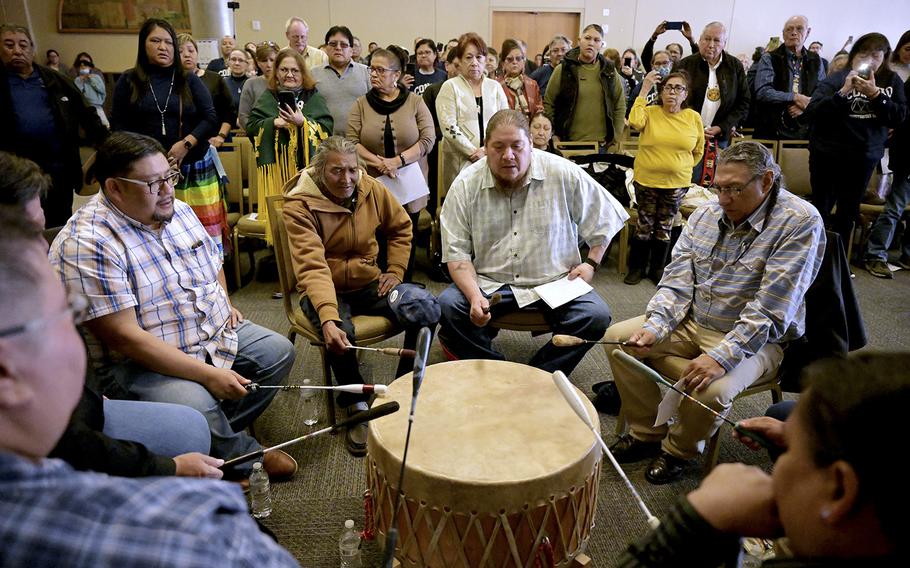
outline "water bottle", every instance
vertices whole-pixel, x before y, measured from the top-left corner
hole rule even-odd
[[[354,521],[349,519],[345,521],[344,527],[345,527],[340,539],[339,544],[341,562],[340,564],[341,568],[362,568],[360,549],[361,541],[360,534],[354,530]]]
[[[304,418],[303,423],[307,426],[314,426],[319,420],[319,404],[318,399],[319,395],[319,391],[310,389],[303,389],[303,414]],[[305,378],[304,383],[305,387],[310,385],[310,380]]]
[[[253,471],[249,479],[250,485],[250,492],[252,501],[251,505],[252,513],[255,518],[265,518],[269,516],[272,511],[272,505],[270,493],[270,488],[268,475],[260,461],[253,464]]]

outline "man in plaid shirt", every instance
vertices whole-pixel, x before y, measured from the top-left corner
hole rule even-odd
[[[90,346],[93,362],[102,366],[109,379],[103,386],[109,392],[133,399],[186,404],[206,416],[212,437],[212,455],[226,459],[260,449],[261,445],[243,430],[265,410],[277,390],[271,388],[249,393],[245,387],[250,381],[265,385],[282,384],[294,361],[294,348],[286,338],[245,320],[240,312],[229,303],[219,251],[189,206],[173,198],[178,173],[171,168],[160,145],[151,138],[127,132],[114,133],[98,150],[94,169],[102,190],[72,217],[51,245],[50,258],[68,289],[85,295],[90,302],[85,326],[91,333]],[[269,452],[263,466],[274,478],[290,477],[297,469],[293,458],[282,452]],[[251,466],[248,462],[236,473],[246,476]]]
[[[7,225],[0,235],[0,511],[0,566],[197,566],[297,566],[289,553],[260,531],[248,513],[246,501],[237,485],[214,480],[166,477],[129,479],[76,471],[61,460],[45,458],[61,436],[82,393],[86,364],[85,349],[74,324],[74,316],[86,299],[68,295],[45,258],[46,245],[38,234]]]
[[[561,157],[532,149],[527,118],[520,112],[503,109],[490,119],[485,140],[486,156],[461,172],[449,189],[441,213],[443,256],[454,282],[439,298],[442,314],[439,340],[449,357],[461,359],[505,359],[491,344],[496,331],[487,326],[491,318],[527,307],[539,309],[554,333],[574,335],[589,340],[599,340],[612,319],[607,305],[594,290],[551,310],[532,288],[564,278],[591,281],[612,237],[621,230],[628,215],[620,204],[578,166]],[[550,341],[533,356],[530,365],[552,372],[558,369],[569,375],[591,346],[556,347]],[[579,244],[582,240],[590,247],[585,260],[581,259]],[[488,299],[496,292],[503,298],[492,308]]]

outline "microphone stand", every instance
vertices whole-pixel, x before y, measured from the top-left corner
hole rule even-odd
[[[433,333],[426,327],[422,327],[419,333],[416,350],[414,369],[412,377],[412,397],[402,461],[399,476],[391,523],[387,536],[383,558],[381,565],[385,568],[391,568],[398,539],[397,519],[401,496],[403,492],[403,484],[412,426],[414,419],[417,398],[421,384],[425,374],[427,360]]]

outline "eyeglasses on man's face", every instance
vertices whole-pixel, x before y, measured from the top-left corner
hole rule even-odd
[[[727,187],[722,187],[715,185],[710,186],[706,189],[719,196],[724,195],[733,198],[739,197],[753,182],[763,175],[763,172],[755,175],[742,185]]]
[[[160,179],[150,181],[144,180],[139,180],[122,177],[116,177],[116,179],[137,184],[145,184],[148,188],[149,194],[156,195],[160,192],[164,185],[167,184],[173,187],[177,185],[181,178],[180,172],[176,170],[173,170],[164,177]]]
[[[80,294],[70,294],[67,299],[67,306],[61,310],[49,315],[31,320],[20,325],[14,326],[6,329],[0,330],[0,338],[8,337],[20,334],[33,332],[60,318],[71,316],[74,324],[78,325],[84,321],[88,313],[89,305],[88,299],[84,296]]]
[[[349,43],[345,41],[332,40],[328,42],[327,46],[328,45],[333,48],[347,49],[351,47]]]

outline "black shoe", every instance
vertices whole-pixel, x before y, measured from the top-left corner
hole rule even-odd
[[[362,457],[366,455],[368,427],[366,422],[347,428],[345,439],[346,448],[351,455],[355,457]],[[368,409],[367,403],[358,403],[348,407],[347,416],[351,416],[360,412]]]
[[[661,450],[661,446],[660,442],[646,442],[640,441],[632,437],[631,434],[625,434],[609,448],[617,462],[622,463],[634,463],[659,454]]]
[[[906,270],[910,270],[910,256],[906,256],[902,255],[896,263],[896,265]]]
[[[639,266],[634,268],[630,268],[627,274],[624,279],[624,283],[628,285],[635,285],[641,282],[644,276],[643,270]]]
[[[617,388],[614,381],[608,381],[593,385],[596,395],[592,402],[595,408],[600,412],[610,415],[618,415],[621,405],[621,399]]]
[[[679,478],[689,461],[671,455],[665,452],[661,452],[661,454],[649,464],[644,477],[652,484],[658,485],[670,483]]]
[[[893,276],[886,262],[881,260],[868,260],[864,263],[867,271],[875,277],[886,279],[892,279]]]

